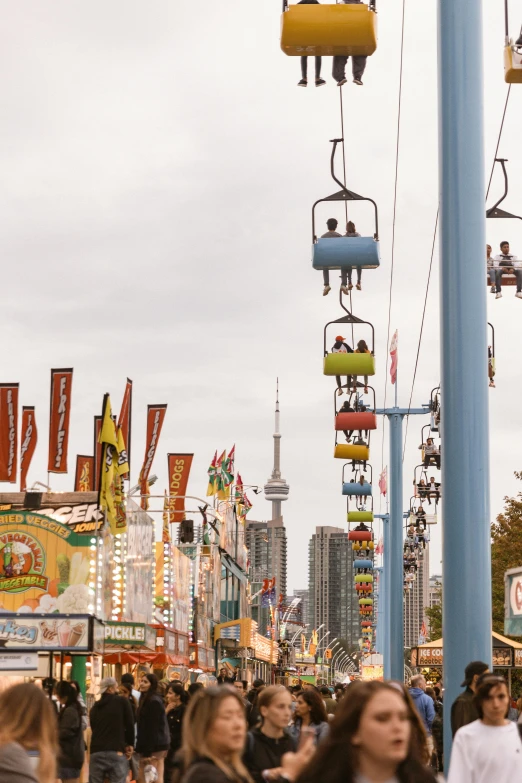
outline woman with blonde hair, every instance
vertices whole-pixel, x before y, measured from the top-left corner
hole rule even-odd
[[[201,694],[197,694],[190,702],[184,717],[182,754],[185,773],[181,783],[252,783],[250,776],[242,761],[242,756],[245,745],[247,729],[244,701],[233,689],[226,685],[206,689]]]
[[[56,711],[50,700],[42,690],[33,684],[27,683],[12,686],[0,694],[0,780],[12,783],[56,783],[56,760],[58,752]]]

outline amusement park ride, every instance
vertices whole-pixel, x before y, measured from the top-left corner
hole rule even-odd
[[[450,706],[459,691],[463,671],[469,660],[492,660],[489,529],[489,459],[487,377],[493,387],[495,347],[493,326],[489,341],[483,278],[476,271],[477,259],[483,259],[485,248],[482,77],[482,32],[481,1],[439,0],[438,30],[440,181],[441,332],[441,386],[432,391],[430,402],[418,409],[393,407],[377,409],[374,389],[367,382],[376,372],[374,326],[352,312],[351,295],[347,309],[341,288],[338,300],[344,313],[324,326],[323,375],[336,377],[334,458],[346,460],[342,470],[342,494],[347,497],[348,536],[354,551],[354,588],[358,596],[363,645],[369,652],[376,648],[373,588],[376,580],[374,516],[384,516],[384,566],[380,575],[379,650],[384,656],[386,678],[404,679],[403,592],[412,588],[422,554],[429,539],[429,526],[437,523],[439,504],[442,508],[444,585],[443,589],[446,705]],[[335,174],[335,153],[343,138],[334,138],[330,161],[331,175],[339,189],[312,206],[312,267],[325,273],[340,272],[343,280],[355,270],[375,270],[380,268],[378,207],[373,200],[349,189]],[[280,47],[287,56],[371,56],[377,49],[377,8],[374,0],[367,4],[354,0],[326,4],[308,0],[292,5],[283,0]],[[374,235],[332,235],[318,238],[316,231],[316,207],[323,202],[347,207],[354,202],[367,202],[374,207]],[[387,416],[390,426],[390,515],[374,515],[370,435],[377,427],[377,415]],[[406,516],[403,511],[402,468],[402,423],[405,416],[430,414],[430,422],[421,429],[422,460],[415,470],[413,496]],[[505,0],[504,80],[510,85],[522,83],[522,32],[515,42],[509,37],[508,4]],[[505,194],[485,213],[487,218],[519,218],[499,208],[509,192],[505,160],[498,159],[505,177]],[[504,268],[504,284],[514,284],[516,269]],[[445,718],[445,746],[451,746],[449,713]],[[346,391],[347,401],[339,408],[336,397]],[[352,345],[345,343],[344,330],[351,330]]]

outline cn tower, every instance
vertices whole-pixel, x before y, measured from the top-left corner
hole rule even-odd
[[[290,488],[286,481],[281,477],[280,462],[280,443],[281,439],[280,428],[280,416],[278,392],[278,380],[277,378],[276,395],[275,420],[274,443],[274,467],[271,475],[264,487],[265,499],[272,503],[272,521],[281,517],[281,503],[288,499]]]

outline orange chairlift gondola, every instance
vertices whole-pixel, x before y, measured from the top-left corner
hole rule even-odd
[[[371,387],[366,387],[373,393],[373,407],[366,404],[356,391],[349,394],[349,399],[337,410],[336,394],[334,391],[334,402],[335,418],[334,422],[335,434],[335,443],[334,454],[335,458],[352,460],[352,466],[362,463],[364,469],[369,458],[370,436],[370,431],[377,429],[376,404],[375,390]],[[338,443],[339,432],[343,432],[347,443]],[[358,437],[352,440],[353,433],[358,431]]]
[[[281,24],[281,50],[289,56],[330,56],[341,55],[370,56],[375,52],[377,44],[376,0],[370,0],[369,4],[358,2],[348,4],[302,3],[290,5],[288,0],[283,0]]]
[[[494,163],[500,163],[504,178],[504,193],[493,206],[486,210],[486,218],[491,219],[517,219],[522,220],[522,217],[498,207],[504,201],[508,194],[509,182],[506,167],[507,159],[496,158]],[[512,265],[504,261],[494,261],[494,265],[489,271],[498,271],[502,270],[501,283],[502,286],[513,286],[517,285],[517,274],[522,274],[522,261],[515,258]],[[486,277],[486,283],[489,288],[490,285],[492,293],[496,287],[498,292],[498,286],[492,286],[492,281],[488,274]]]
[[[505,82],[511,84],[522,84],[522,26],[519,36],[515,42],[510,38],[509,33],[508,0],[504,0],[505,16],[505,34],[504,57],[504,72]]]
[[[330,168],[332,177],[341,190],[316,201],[312,208],[312,264],[314,269],[323,270],[325,285],[329,285],[329,271],[340,270],[343,285],[347,284],[347,276],[351,274],[353,268],[358,270],[367,269],[377,269],[380,265],[380,259],[378,225],[378,209],[374,200],[360,195],[350,190],[335,176],[334,161],[337,145],[342,139],[333,139]],[[346,203],[356,201],[366,201],[372,203],[374,208],[375,232],[372,236],[343,236],[324,238],[316,237],[316,226],[315,211],[318,204],[325,202],[342,202]]]

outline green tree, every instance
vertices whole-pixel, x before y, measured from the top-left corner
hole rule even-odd
[[[499,633],[504,634],[504,574],[506,570],[522,565],[522,492],[519,492],[515,498],[504,497],[504,511],[498,515],[496,521],[491,527],[492,543],[491,553],[492,559],[492,608],[493,630]],[[515,472],[516,479],[522,480],[522,473]]]
[[[428,641],[434,641],[442,637],[442,586],[440,582],[436,582],[436,589],[435,594],[440,601],[432,607],[425,607],[425,613],[429,621],[429,636]]]

